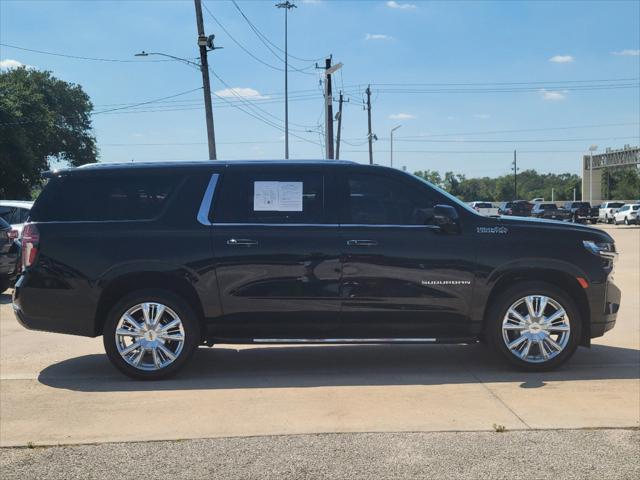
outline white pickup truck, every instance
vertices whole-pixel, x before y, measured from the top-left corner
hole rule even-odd
[[[490,202],[475,201],[468,204],[479,213],[485,216],[496,217],[500,216],[499,209]]]
[[[624,202],[609,201],[602,203],[600,207],[599,212],[598,220],[605,223],[614,223],[615,219],[615,215],[618,211],[624,204]]]

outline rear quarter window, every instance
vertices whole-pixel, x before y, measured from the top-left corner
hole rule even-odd
[[[135,175],[73,175],[51,179],[31,210],[30,220],[37,222],[60,221],[104,221],[147,220],[158,217],[175,191],[182,178],[163,174],[137,174]]]

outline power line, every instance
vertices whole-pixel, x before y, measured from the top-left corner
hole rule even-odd
[[[462,139],[450,140],[431,140],[427,139],[423,140],[415,139],[407,139],[403,137],[396,137],[395,140],[400,142],[419,143],[541,143],[564,142],[587,142],[599,140],[617,140],[640,139],[640,136],[636,135],[637,136],[615,137],[583,138],[561,139],[539,139],[525,140],[521,139],[505,140],[466,140]],[[378,138],[382,140],[387,140],[387,138]]]
[[[74,59],[79,60],[120,63],[151,63],[172,62],[177,61],[172,59],[145,60],[129,59],[120,59],[106,58],[90,57],[68,54],[40,50],[17,46],[15,45],[0,43],[0,45],[5,47],[41,54]]]
[[[285,53],[278,45],[274,43],[255,26],[244,13],[235,0],[232,0],[232,2],[236,8],[240,13],[246,21],[252,28],[256,34],[263,38],[267,42],[272,46],[280,51],[280,52]],[[325,58],[327,56],[324,56],[312,59],[307,59],[295,56],[289,53],[288,56],[297,60],[305,62],[314,62],[319,61]]]
[[[211,73],[241,102],[251,109],[257,110],[279,122],[284,122],[284,120],[274,115],[258,106],[254,105],[249,101],[245,98],[241,96],[237,93],[233,87],[232,87],[220,77],[217,73],[212,70]],[[306,129],[311,128],[314,126],[308,125],[299,124],[291,122],[292,124]],[[214,93],[218,98],[224,98],[220,96]]]
[[[192,89],[171,95],[155,99],[137,103],[132,105],[128,107],[119,107],[100,111],[94,112],[91,114],[96,115],[121,110],[134,107],[151,104],[160,101],[167,99],[173,98],[191,93],[197,91],[202,90],[203,87],[199,87]]]
[[[391,83],[371,83],[371,85],[378,86],[478,86],[482,85],[486,86],[495,85],[533,85],[571,83],[593,83],[635,81],[640,80],[640,77],[631,77],[629,78],[601,79],[577,80],[528,81],[524,82],[480,82],[458,83],[405,83],[401,82]]]
[[[232,41],[246,53],[255,60],[271,69],[278,71],[284,72],[284,68],[281,68],[273,65],[263,60],[254,54],[234,37],[215,16],[206,5],[204,2],[202,6],[216,23],[229,37]],[[306,72],[300,72],[305,74],[314,75],[314,74]]]

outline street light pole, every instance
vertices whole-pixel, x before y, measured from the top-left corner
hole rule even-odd
[[[289,159],[289,140],[288,117],[288,11],[293,8],[298,8],[295,4],[287,0],[288,1],[276,4],[276,8],[285,8],[285,159]]]
[[[390,166],[393,167],[393,138],[394,132],[402,126],[403,125],[398,125],[390,130]]]

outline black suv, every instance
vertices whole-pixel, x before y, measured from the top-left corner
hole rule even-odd
[[[180,369],[198,345],[224,343],[471,343],[485,341],[510,362],[527,370],[551,369],[565,362],[577,348],[614,327],[621,292],[610,282],[616,254],[612,238],[605,232],[585,226],[519,218],[489,218],[480,215],[456,198],[415,176],[389,168],[340,161],[208,162],[102,164],[52,172],[23,232],[22,252],[23,270],[14,291],[13,308],[19,320],[26,328],[88,336],[102,335],[109,359],[124,373],[139,379],[157,379]]]

